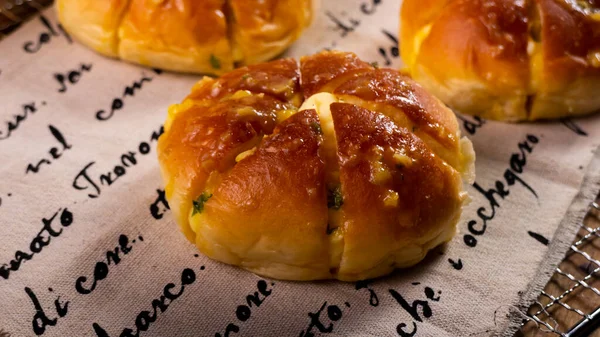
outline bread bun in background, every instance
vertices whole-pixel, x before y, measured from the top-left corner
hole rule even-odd
[[[237,65],[253,64],[271,59],[280,54],[298,37],[310,22],[312,13],[312,0],[120,0],[56,0],[56,7],[59,19],[66,30],[79,41],[102,54],[151,67],[182,72],[216,74],[221,74],[231,70]]]
[[[600,109],[600,0],[404,0],[401,11],[400,41],[402,58],[412,77],[448,105],[458,111],[491,119],[507,121],[520,121],[556,118],[588,114]]]
[[[474,154],[469,140],[462,138],[453,112],[409,78],[392,69],[376,69],[351,53],[323,52],[300,60],[284,59],[237,69],[216,79],[205,78],[196,84],[187,98],[169,109],[165,130],[158,143],[158,153],[168,201],[183,232],[208,257],[272,278],[295,280],[337,279],[351,281],[376,277],[390,273],[394,268],[411,266],[422,260],[428,251],[453,237],[463,204],[467,198],[462,182],[473,180]]]

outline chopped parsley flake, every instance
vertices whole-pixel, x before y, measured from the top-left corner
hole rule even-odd
[[[318,134],[322,134],[322,129],[319,123],[315,122],[312,122],[310,125],[310,126],[313,130],[315,132]]]
[[[251,76],[248,74],[244,74],[242,77],[243,80],[245,80],[249,78]]]
[[[202,193],[196,200],[192,202],[193,204],[193,209],[192,216],[203,211],[204,205],[205,202],[212,197],[212,194],[210,194]]]
[[[216,69],[220,69],[221,67],[221,63],[219,59],[213,54],[211,54],[210,57],[210,63],[212,68]]]
[[[371,65],[372,66],[376,69],[380,68],[379,67],[379,66],[378,62],[372,62]]]
[[[340,187],[336,187],[336,188],[332,190],[328,190],[327,201],[328,208],[332,208],[336,210],[339,210],[343,204],[343,199]]]

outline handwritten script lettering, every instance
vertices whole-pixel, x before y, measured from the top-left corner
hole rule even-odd
[[[27,119],[29,115],[39,111],[34,102],[26,104],[22,105],[22,113],[14,116],[14,120],[4,122],[6,129],[4,130],[0,129],[0,140],[8,139],[12,135],[13,131],[17,130],[20,125]],[[45,102],[41,102],[41,105],[45,105]]]
[[[157,189],[156,191],[158,195],[155,201],[150,206],[150,212],[154,219],[158,220],[162,218],[163,218],[163,214],[168,210],[170,209],[170,208],[165,196],[165,191],[160,189]]]
[[[562,124],[572,131],[576,134],[582,136],[588,136],[588,133],[584,130],[570,118],[562,118],[561,120]]]
[[[53,76],[60,86],[58,90],[59,93],[63,93],[67,91],[67,84],[75,85],[80,79],[83,72],[90,72],[92,68],[92,64],[85,64],[81,63],[78,70],[72,70],[65,74],[59,73],[55,73]]]
[[[410,322],[412,326],[410,330],[406,328],[410,325],[404,322],[399,323],[396,328],[397,334],[402,337],[413,336],[416,334],[418,322],[423,322],[423,318],[427,318],[431,317],[433,313],[429,301],[439,302],[442,291],[437,291],[426,285],[423,290],[425,295],[425,299],[414,300],[411,304],[396,289],[387,289],[392,298],[405,312],[409,314],[414,321]],[[352,306],[348,302],[344,302],[344,306],[331,304],[325,301],[316,312],[307,313],[310,319],[308,327],[304,329],[300,332],[299,337],[315,337],[321,334],[328,334],[333,332],[335,328],[335,323],[341,319],[345,311]],[[374,280],[364,280],[356,283],[354,288],[358,291],[367,290],[369,295],[369,305],[372,307],[378,307],[380,303],[380,297],[371,285]],[[421,282],[413,282],[412,286],[420,286]]]
[[[140,80],[136,81],[130,86],[126,86],[121,97],[117,97],[113,99],[110,109],[108,111],[104,110],[100,110],[96,112],[96,119],[100,121],[104,121],[108,120],[113,117],[115,111],[121,110],[124,106],[124,100],[128,97],[132,97],[135,95],[136,91],[142,89],[144,82],[151,82],[155,77],[149,77],[142,73],[142,77]],[[152,70],[157,74],[161,74],[163,72],[157,68]]]
[[[367,289],[369,292],[369,304],[374,307],[377,307],[379,304],[379,300],[377,295],[375,291],[370,286],[371,280],[364,280],[362,281],[358,281],[355,286],[355,289],[358,290],[363,289]]]
[[[90,293],[96,288],[97,282],[106,278],[109,272],[109,265],[116,265],[120,262],[122,257],[127,254],[133,249],[129,242],[135,243],[136,239],[129,241],[128,237],[124,235],[119,235],[118,244],[114,249],[106,251],[106,262],[103,261],[96,263],[94,270],[93,281],[90,287],[86,288],[84,284],[88,279],[83,276],[79,277],[75,283],[75,287],[78,293],[82,295],[86,295]],[[36,312],[32,321],[32,327],[35,334],[40,335],[44,334],[47,326],[54,326],[58,324],[58,319],[66,316],[68,312],[68,305],[70,301],[61,302],[59,295],[55,300],[55,306],[58,317],[50,318],[42,308],[38,299],[34,292],[28,288],[24,288],[34,306]],[[143,237],[139,236],[136,240],[143,241]],[[54,292],[52,288],[48,288],[50,292]]]
[[[86,276],[82,276],[78,277],[75,283],[75,288],[78,293],[84,295],[92,293],[96,288],[98,281],[105,279],[108,275],[110,270],[109,265],[119,265],[122,255],[127,255],[132,249],[129,239],[126,235],[120,235],[118,241],[118,246],[111,250],[107,251],[105,260],[97,262],[94,267],[92,283],[89,287],[84,286],[88,279]],[[139,239],[143,242],[143,238],[140,235]]]
[[[64,136],[55,126],[49,125],[49,128],[51,133],[55,139],[60,144],[60,148],[56,147],[52,147],[48,152],[50,157],[41,159],[35,164],[29,163],[25,171],[26,174],[31,173],[38,173],[40,169],[43,164],[50,165],[52,162],[52,160],[56,160],[60,158],[65,151],[71,149],[72,146],[68,144]]]
[[[136,154],[146,155],[151,151],[150,143],[158,140],[158,138],[164,131],[162,125],[158,131],[154,131],[151,136],[149,142],[144,141],[140,142],[136,151],[129,151],[121,155],[120,160],[120,164],[115,165],[112,171],[101,174],[96,178],[91,176],[89,170],[96,162],[92,161],[85,165],[81,171],[76,175],[71,186],[77,190],[92,190],[88,194],[88,198],[96,198],[101,195],[102,190],[100,186],[110,186],[127,173],[127,169],[136,165],[137,161]]]
[[[53,37],[58,37],[62,36],[66,39],[68,43],[72,43],[72,40],[68,33],[65,31],[61,24],[57,24],[55,28],[51,23],[45,16],[41,15],[39,18],[41,22],[45,29],[46,30],[39,34],[37,41],[30,41],[26,42],[23,46],[24,51],[28,53],[36,53],[46,44],[50,43]]]
[[[346,37],[350,33],[354,31],[361,23],[361,21],[355,18],[350,17],[346,18],[346,12],[340,12],[340,14],[335,14],[329,11],[326,11],[325,14],[331,21],[335,25],[332,29],[340,33],[340,37]],[[376,12],[376,8],[382,3],[382,0],[370,0],[370,1],[362,3],[360,7],[360,15],[372,15]]]
[[[267,282],[263,280],[259,280],[257,283],[257,287],[258,291],[246,296],[246,304],[239,305],[236,309],[236,317],[239,322],[244,322],[251,318],[252,308],[254,307],[258,308],[267,297],[272,293],[272,289],[269,291]],[[224,334],[216,333],[214,337],[228,337],[232,332],[236,333],[240,331],[240,327],[233,323],[229,323],[226,327]],[[271,286],[275,285],[271,282]],[[261,299],[260,295],[264,296]]]
[[[386,30],[381,31],[385,36],[389,40],[390,44],[387,48],[385,47],[379,47],[378,50],[379,54],[384,58],[384,65],[389,67],[392,63],[392,58],[397,59],[400,55],[398,39],[394,34]],[[389,50],[389,55],[388,53]]]
[[[534,146],[540,142],[537,136],[529,134],[524,141],[518,143],[518,152],[513,153],[509,160],[509,167],[504,170],[503,180],[496,180],[494,184],[494,188],[486,189],[482,187],[476,181],[473,185],[477,192],[483,195],[489,204],[488,207],[483,206],[478,208],[477,213],[479,220],[468,220],[467,227],[469,234],[464,235],[464,243],[470,247],[474,247],[478,244],[475,236],[480,236],[484,234],[489,221],[494,219],[497,210],[500,206],[499,199],[503,199],[510,194],[510,187],[518,183],[525,188],[537,199],[537,194],[533,188],[519,176],[524,170],[527,164],[527,155],[533,152]]]
[[[36,311],[32,320],[32,327],[34,332],[37,336],[44,334],[47,326],[55,326],[59,317],[64,317],[68,312],[69,300],[61,303],[60,296],[55,299],[54,303],[56,312],[58,317],[53,318],[49,318],[39,300],[33,290],[27,287],[23,288],[30,299]]]
[[[29,247],[29,252],[25,252],[19,250],[15,252],[15,258],[8,263],[10,264],[4,264],[0,266],[0,278],[8,279],[11,271],[17,271],[23,262],[32,259],[34,255],[40,253],[44,247],[49,245],[52,237],[56,237],[60,236],[62,232],[62,228],[56,230],[51,226],[60,211],[61,212],[60,219],[60,223],[62,227],[69,227],[73,222],[73,214],[66,208],[56,212],[48,219],[44,218],[42,219],[43,227],[31,241]]]
[[[389,289],[389,292],[394,299],[413,319],[411,329],[407,331],[408,325],[404,322],[399,323],[396,328],[398,335],[402,337],[413,337],[417,332],[417,322],[423,322],[423,318],[430,318],[433,313],[428,300],[430,300],[436,302],[440,301],[441,290],[437,292],[438,296],[436,298],[436,293],[431,287],[425,287],[424,292],[427,300],[416,300],[409,304],[405,298],[394,289]]]
[[[478,129],[482,127],[486,122],[486,120],[481,118],[477,116],[463,116],[456,114],[457,118],[461,120],[463,122],[463,126],[466,132],[470,135],[475,135],[477,130]]]
[[[152,311],[145,310],[140,312],[135,319],[135,330],[128,328],[123,329],[119,336],[122,337],[126,337],[139,336],[140,332],[147,331],[150,327],[150,325],[158,319],[160,313],[165,312],[172,303],[184,293],[185,287],[194,283],[197,277],[193,269],[187,268],[182,271],[180,279],[181,284],[179,288],[176,292],[172,291],[177,287],[174,283],[169,283],[164,286],[162,295],[151,301]],[[93,323],[92,326],[97,337],[110,337],[109,333],[97,323]],[[200,266],[200,270],[205,270],[204,266]]]
[[[313,332],[313,328],[317,330],[321,333],[329,333],[333,332],[334,327],[333,323],[338,321],[342,318],[343,312],[340,306],[334,305],[328,305],[326,300],[315,313],[310,312],[308,315],[310,319],[310,323],[306,329],[301,331],[299,337],[315,337],[315,332]],[[329,321],[330,322],[321,322],[321,315],[324,310],[326,310],[326,315]],[[345,304],[348,308],[351,305],[347,302]]]

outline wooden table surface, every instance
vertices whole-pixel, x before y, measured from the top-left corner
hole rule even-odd
[[[32,1],[22,0],[26,5],[14,6],[16,0],[0,0],[0,38],[14,29],[14,24],[16,20],[24,18],[30,13],[34,11],[36,7],[40,8],[51,3],[53,0],[36,0]],[[563,301],[572,307],[577,308],[586,313],[590,313],[596,308],[600,306],[600,298],[590,290],[580,286]],[[558,305],[554,305],[547,310],[556,322],[550,320],[542,315],[538,317],[554,326],[558,324],[560,330],[565,331],[580,320],[581,316]],[[597,267],[579,254],[571,254],[560,264],[560,269],[577,277],[583,277]],[[559,274],[555,274],[544,289],[548,294],[558,297],[566,290],[573,286],[574,282]],[[524,327],[517,335],[527,337],[549,337],[558,335],[538,329],[533,323],[529,322]],[[600,259],[600,234],[596,236],[581,248],[595,259]],[[600,220],[594,216],[588,216],[586,223],[590,228],[600,228]],[[600,288],[600,276],[591,277],[588,282],[592,287]],[[550,301],[547,297],[541,296],[539,301],[545,305]],[[587,234],[586,230],[582,228],[578,234],[578,239]],[[594,337],[600,337],[600,330],[590,335]],[[534,313],[540,307],[536,307],[530,314]],[[10,12],[6,10],[10,7]]]

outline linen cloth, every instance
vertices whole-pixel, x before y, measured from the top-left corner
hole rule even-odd
[[[54,10],[49,8],[0,43],[0,331],[9,336],[334,336],[468,336],[511,335],[522,319],[517,310],[524,310],[537,295],[574,236],[575,229],[600,187],[600,115],[554,122],[506,124],[459,115],[464,134],[472,140],[477,155],[475,184],[467,187],[473,201],[464,209],[456,237],[448,244],[430,253],[421,264],[376,280],[356,283],[327,282],[289,282],[272,280],[204,258],[180,233],[165,202],[156,156],[156,142],[169,105],[180,101],[200,77],[162,72],[102,57],[72,40],[59,26]],[[310,29],[286,54],[297,57],[327,48],[352,51],[382,67],[401,68],[397,39],[399,2],[387,0],[332,0],[323,2]]]

